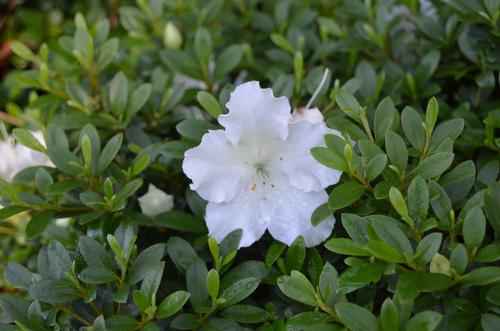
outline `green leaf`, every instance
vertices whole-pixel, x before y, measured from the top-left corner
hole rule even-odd
[[[219,277],[217,270],[213,269],[212,269],[208,272],[207,277],[207,286],[208,292],[210,296],[212,299],[216,299],[218,297],[220,280]]]
[[[253,293],[260,283],[260,279],[250,278],[246,278],[238,281],[234,283],[224,290],[222,292],[220,297],[226,300],[221,304],[221,307],[227,307],[237,303],[241,301]]]
[[[486,267],[481,267],[473,270],[461,277],[461,281],[466,285],[471,286],[482,286],[486,285],[500,281],[500,267],[494,266],[484,266]]]
[[[431,233],[423,238],[419,243],[416,250],[416,254],[418,257],[418,262],[422,264],[429,263],[434,255],[438,253],[442,240],[442,233]]]
[[[334,238],[329,240],[325,243],[325,247],[329,250],[335,253],[340,254],[352,256],[369,256],[370,254],[362,245],[357,242],[347,238]]]
[[[175,318],[174,319],[170,325],[172,328],[180,330],[192,330],[196,328],[198,324],[198,320],[196,314],[185,313],[181,314]]]
[[[427,127],[431,130],[434,128],[438,115],[439,109],[439,105],[437,99],[433,96],[429,101],[427,105],[425,117],[425,122]]]
[[[3,220],[15,215],[16,215],[24,211],[28,210],[28,208],[14,205],[11,205],[0,209],[0,220]]]
[[[54,217],[54,213],[50,211],[43,211],[33,215],[31,219],[26,228],[26,233],[27,237],[31,239],[36,237],[43,233],[52,221]]]
[[[28,311],[30,306],[30,302],[23,299],[17,296],[9,294],[5,294],[0,297],[0,307],[4,316],[8,317],[11,321],[17,321],[23,325],[28,329],[35,330],[47,330],[42,327],[40,320],[33,319],[28,317]],[[11,330],[16,330],[20,328],[18,328]]]
[[[442,176],[439,182],[445,190],[453,203],[459,202],[466,197],[474,184],[476,175],[476,171],[474,163],[471,159],[470,161],[465,161],[456,166],[453,170]]]
[[[368,251],[376,257],[382,260],[395,263],[404,263],[405,259],[400,253],[389,245],[382,241],[376,240],[371,240],[366,247]]]
[[[80,295],[77,289],[73,287],[71,283],[66,281],[48,280],[40,280],[30,286],[29,291],[30,297],[38,301],[45,302],[53,304],[60,303],[68,303],[75,300],[80,298]]]
[[[331,317],[326,314],[322,312],[316,311],[307,311],[296,314],[288,319],[286,325],[288,330],[300,330],[321,329],[326,326],[330,330],[338,331],[337,327],[332,325],[328,325],[331,319]]]
[[[348,182],[335,186],[329,195],[328,206],[331,210],[336,210],[341,209],[350,205],[359,199],[363,194],[365,190],[364,186],[356,182]]]
[[[412,181],[408,189],[408,206],[409,212],[412,218],[421,220],[422,221],[426,219],[428,211],[429,203],[429,193],[427,185],[423,178],[417,175]]]
[[[454,157],[454,153],[444,152],[440,152],[430,156],[423,161],[412,171],[412,175],[416,176],[420,175],[423,179],[428,179],[439,176],[447,169],[448,169],[452,162]]]
[[[305,260],[306,252],[305,242],[303,237],[299,235],[292,243],[289,248],[287,252],[286,259],[286,266],[289,271],[294,270],[301,270]]]
[[[372,282],[377,282],[387,267],[387,265],[383,263],[376,262],[374,263],[367,263],[355,265],[348,269],[339,277],[337,287],[337,291],[346,294],[354,291]]]
[[[414,109],[410,107],[406,107],[403,111],[401,115],[401,123],[405,134],[407,138],[411,145],[419,150],[423,149],[425,142],[425,130],[423,127],[423,121],[419,113]]]
[[[163,273],[165,266],[165,262],[161,262],[157,263],[151,265],[141,285],[141,291],[145,292],[148,297],[151,298],[155,295],[158,290],[160,286]]]
[[[80,164],[80,159],[74,154],[70,152],[67,148],[60,146],[49,146],[48,150],[48,154],[49,158],[59,170],[70,175],[77,176],[80,172],[80,168],[76,167],[71,164]]]
[[[167,248],[168,254],[178,269],[185,271],[189,266],[194,261],[199,259],[194,250],[188,242],[181,238],[177,237],[170,237],[167,243]]]
[[[216,130],[217,126],[207,121],[199,119],[186,119],[177,124],[176,129],[179,134],[195,142],[201,142],[202,136],[210,130]]]
[[[43,246],[38,255],[37,264],[38,269],[38,273],[47,279],[60,279],[62,275],[66,272],[70,271],[71,267],[71,260],[69,254],[61,243],[55,240],[51,240],[47,245]]]
[[[459,275],[464,273],[463,272],[465,271],[468,264],[468,254],[466,249],[464,245],[460,243],[455,246],[455,247],[452,251],[452,252],[450,256],[450,265]]]
[[[391,163],[399,169],[403,173],[406,169],[408,161],[408,153],[406,145],[402,138],[396,133],[390,130],[388,130],[385,135],[385,145],[388,157]]]
[[[413,255],[413,248],[405,233],[397,226],[393,223],[381,219],[371,222],[372,227],[379,238],[399,252],[405,253],[409,256]]]
[[[346,172],[348,171],[348,166],[346,162],[343,157],[338,155],[334,151],[329,148],[321,147],[314,147],[311,149],[311,153],[315,160],[324,165],[330,168]]]
[[[366,177],[368,181],[373,181],[384,170],[387,163],[387,156],[384,154],[380,154],[371,159],[370,161],[367,165],[366,170]]]
[[[102,173],[106,169],[116,156],[122,144],[123,137],[124,136],[120,133],[111,138],[108,142],[103,149],[98,162],[98,174]]]
[[[90,104],[91,102],[91,98],[87,92],[84,87],[76,83],[70,81],[66,81],[65,90],[70,98],[68,105],[87,112],[89,111]]]
[[[122,209],[125,207],[126,200],[130,197],[142,186],[143,182],[143,180],[139,178],[137,178],[125,184],[116,195],[113,205],[113,209],[114,211]]]
[[[158,264],[162,259],[165,253],[165,244],[160,243],[151,246],[143,250],[137,257],[133,262],[127,275],[128,279],[128,284],[132,285],[144,279],[149,272],[151,272],[151,267]]]
[[[266,253],[265,258],[265,265],[268,267],[272,266],[279,257],[280,257],[286,246],[286,245],[278,241],[273,241],[269,247]]]
[[[197,94],[197,99],[198,101],[201,105],[213,118],[217,119],[220,114],[222,114],[222,109],[217,99],[211,94],[207,92],[203,91],[199,91]]]
[[[144,313],[148,307],[150,307],[151,304],[149,299],[147,295],[143,291],[135,290],[133,293],[133,301],[141,313]]]
[[[352,94],[345,90],[338,90],[336,96],[336,101],[339,106],[341,109],[343,111],[349,116],[354,119],[354,120],[359,121],[359,114],[361,106],[360,106],[358,102]]]
[[[405,201],[400,191],[395,187],[391,187],[391,188],[389,192],[389,198],[391,203],[393,207],[403,219],[407,220],[409,217],[408,209]]]
[[[206,306],[208,302],[209,294],[208,296],[207,277],[208,271],[204,262],[199,259],[195,259],[186,270],[186,281],[187,291],[191,294],[190,299],[191,303],[193,307],[199,307]]]
[[[119,116],[123,115],[127,105],[128,97],[128,83],[127,78],[124,73],[120,71],[113,78],[110,83],[109,88],[109,105],[111,110],[115,115]]]
[[[282,276],[277,279],[277,284],[281,291],[287,296],[294,300],[298,301],[307,305],[316,306],[316,300],[315,291],[313,286],[305,276],[299,272],[295,270],[291,272],[291,276]]]
[[[451,209],[451,202],[447,194],[441,186],[435,182],[431,180],[428,184],[430,196],[430,201],[432,208],[434,212],[441,222],[445,223],[445,224],[449,222],[450,213]]]
[[[368,227],[369,223],[366,219],[354,214],[344,213],[341,215],[342,219],[342,224],[345,229],[351,238],[357,242],[363,245],[367,243],[369,238],[368,231]]]
[[[130,287],[129,286],[125,286],[113,293],[112,298],[114,302],[119,303],[127,303],[129,295],[130,289]]]
[[[224,276],[221,280],[221,288],[225,289],[234,283],[242,279],[249,278],[253,278],[258,279],[262,281],[266,279],[267,276],[271,275],[272,269],[267,268],[265,264],[261,261],[250,260],[246,260],[235,267],[231,268]]]
[[[283,50],[285,51],[293,54],[294,53],[294,49],[290,42],[283,36],[282,35],[277,33],[274,33],[270,35],[271,40],[275,45],[279,47]]]
[[[146,103],[150,97],[152,92],[152,85],[148,83],[144,83],[134,90],[130,97],[127,107],[126,111],[126,115],[127,119],[131,119]]]
[[[196,31],[194,43],[194,47],[196,56],[202,67],[207,67],[210,60],[212,56],[212,40],[210,34],[208,30],[204,28],[201,28]]]
[[[78,181],[69,179],[67,179],[54,183],[47,187],[45,194],[47,196],[55,196],[62,195],[72,190],[80,187],[80,183]]]
[[[334,302],[339,298],[337,290],[338,278],[338,274],[336,270],[330,263],[326,262],[324,265],[319,278],[319,282],[318,286],[321,296],[327,305],[333,307]]]
[[[49,187],[53,184],[53,180],[51,176],[48,172],[48,171],[43,168],[38,168],[35,175],[35,181],[38,191],[45,196],[48,188]]]
[[[419,274],[411,271],[401,272],[396,287],[395,298],[403,302],[411,302],[417,297],[419,293],[418,282]]]
[[[118,279],[118,277],[115,272],[103,267],[89,266],[81,272],[78,276],[81,281],[91,284],[101,284],[110,282],[114,281]]]
[[[241,61],[244,53],[244,48],[240,45],[232,45],[225,48],[216,59],[215,74],[215,80],[222,80],[226,74],[227,74],[237,67]]]
[[[471,251],[474,247],[479,248],[484,238],[486,230],[486,221],[483,213],[480,207],[473,207],[467,214],[463,222],[462,231],[463,233],[465,246]]]
[[[117,56],[117,54],[119,47],[119,38],[112,38],[103,43],[99,50],[99,54],[97,58],[97,71],[100,72],[106,68]]]
[[[343,302],[335,305],[335,310],[341,320],[347,327],[353,331],[379,331],[378,321],[372,313],[366,309],[352,303]]]
[[[242,229],[237,229],[233,231],[232,231],[228,234],[226,236],[222,241],[219,246],[220,250],[220,255],[223,257],[227,257],[229,256],[238,250],[241,239],[243,233]]]
[[[103,267],[112,271],[114,270],[114,264],[111,258],[104,248],[98,242],[91,238],[86,236],[80,236],[78,243],[78,247],[80,252],[89,266]]]
[[[500,317],[491,313],[481,314],[481,325],[483,330],[486,331],[493,331],[497,330],[499,325],[500,325]]]
[[[245,323],[260,323],[265,322],[268,318],[268,313],[263,309],[256,306],[249,305],[243,304],[236,304],[238,305],[233,305],[227,308],[221,312],[221,315],[226,318],[232,320],[236,322]]]
[[[8,282],[15,287],[20,288],[27,289],[31,285],[33,276],[31,272],[27,268],[22,265],[18,263],[9,263],[5,268],[4,275]]]
[[[196,233],[207,233],[207,230],[204,219],[184,212],[178,211],[169,211],[163,213],[159,215],[154,218],[153,223],[160,226],[172,229],[177,230]]]
[[[431,138],[430,147],[431,151],[435,150],[443,141],[449,138],[453,142],[461,134],[464,128],[464,120],[460,118],[461,119],[453,119],[443,122],[436,127]]]
[[[28,61],[33,62],[36,58],[35,54],[23,43],[19,41],[15,40],[10,43],[10,47],[13,53],[15,54],[24,60]]]
[[[439,313],[431,311],[425,311],[417,314],[407,322],[409,323],[405,326],[407,331],[431,331],[436,329],[441,321],[442,317]]]
[[[190,298],[190,294],[185,291],[177,291],[172,293],[165,298],[160,304],[156,310],[155,317],[159,319],[166,318],[171,316],[178,312]]]
[[[487,301],[488,301],[496,305],[496,306],[500,306],[500,284],[497,284],[488,289],[486,296]]]
[[[478,251],[476,257],[476,261],[486,263],[496,262],[496,261],[500,260],[500,244],[496,243],[492,243],[483,247],[483,248]]]
[[[387,97],[380,101],[375,111],[374,122],[374,126],[375,136],[377,141],[382,141],[385,137],[389,129],[395,129],[395,126],[398,125],[399,115],[397,111],[391,98]]]
[[[380,317],[380,324],[382,331],[388,331],[399,330],[399,314],[398,309],[395,303],[390,298],[386,298],[383,303],[381,308]]]
[[[106,330],[109,331],[131,331],[136,330],[139,324],[139,322],[133,318],[127,315],[114,315],[106,320],[105,324],[106,326]]]
[[[17,141],[30,149],[38,151],[42,153],[46,153],[46,149],[31,132],[25,129],[21,128],[17,128],[12,131],[13,136],[16,140]]]

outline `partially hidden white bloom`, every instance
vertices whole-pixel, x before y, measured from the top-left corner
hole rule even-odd
[[[138,199],[142,213],[149,217],[154,217],[164,212],[172,210],[174,203],[174,197],[157,188],[154,184],[149,184],[147,193],[140,197]]]
[[[291,117],[289,103],[286,97],[275,98],[271,89],[261,89],[258,82],[253,81],[239,85],[231,95],[227,107],[230,113],[219,116],[219,123],[226,129],[222,130],[212,130],[204,135],[199,146],[186,151],[183,166],[184,173],[192,180],[191,188],[207,201],[206,222],[210,235],[220,242],[226,235],[237,229],[243,229],[240,247],[249,246],[260,238],[267,229],[275,239],[289,245],[299,236],[303,235],[307,247],[316,246],[330,236],[335,221],[332,215],[315,227],[311,223],[311,215],[316,208],[327,201],[328,196],[324,188],[338,182],[341,172],[327,168],[314,160],[310,152],[311,148],[324,145],[323,136],[327,133],[339,134],[327,128],[323,121],[310,121],[311,118],[317,118],[316,110],[311,110],[315,115],[306,115],[297,112]]]
[[[291,123],[296,123],[300,121],[307,121],[314,124],[323,123],[324,119],[322,113],[316,108],[308,108],[310,109],[302,108],[297,108],[292,114],[292,118],[290,122]]]
[[[40,152],[32,150],[19,143],[14,144],[10,140],[4,141],[0,141],[0,177],[10,182],[16,173],[26,168],[39,165],[46,166],[54,166],[46,155]],[[32,133],[33,135],[42,145],[45,145],[43,134],[40,130]]]

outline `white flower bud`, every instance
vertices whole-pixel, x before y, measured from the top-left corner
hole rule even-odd
[[[430,264],[430,272],[433,273],[441,273],[446,275],[451,276],[450,265],[450,263],[448,259],[444,256],[438,253],[436,253],[433,257]]]
[[[138,199],[141,209],[144,214],[149,217],[154,217],[164,212],[171,211],[174,205],[173,200],[173,196],[166,193],[159,189],[155,186],[149,183],[148,192],[139,198]]]
[[[294,110],[292,114],[292,118],[289,123],[296,123],[302,121],[307,121],[313,124],[322,123],[324,119],[324,118],[321,112],[320,112],[318,108],[310,108],[308,109],[304,108],[299,108]]]
[[[183,41],[181,32],[179,30],[172,22],[167,22],[165,25],[163,35],[163,40],[165,47],[175,49],[180,49],[181,46]]]

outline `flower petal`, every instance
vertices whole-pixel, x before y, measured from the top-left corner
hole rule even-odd
[[[333,216],[327,218],[315,227],[311,224],[311,216],[315,209],[328,200],[328,195],[325,191],[313,192],[304,192],[290,185],[280,182],[274,189],[268,190],[266,207],[261,210],[270,218],[268,229],[273,238],[289,245],[299,236],[303,236],[307,247],[315,246],[321,243],[330,236],[335,222]]]
[[[183,164],[183,172],[192,180],[191,189],[196,191],[200,196],[206,200],[213,202],[220,202],[229,201],[235,197],[237,193],[243,189],[243,180],[252,176],[251,168],[238,158],[238,150],[229,142],[223,130],[213,130],[205,134],[202,139],[200,145],[185,152],[185,156]]]
[[[286,97],[275,98],[271,89],[262,89],[257,81],[252,81],[240,85],[231,93],[230,98],[226,105],[229,110],[228,114],[219,116],[219,122],[225,129],[227,137],[233,144],[237,144],[244,135],[249,134],[253,136],[264,135],[284,140],[287,136],[288,132],[288,122],[291,118],[290,111],[290,106]]]
[[[267,225],[266,221],[260,216],[260,195],[252,190],[243,192],[230,202],[217,203],[209,202],[206,211],[206,223],[209,230],[209,235],[215,238],[219,243],[231,232],[238,229],[243,230],[239,247],[248,247],[260,238],[265,232]]]
[[[47,166],[52,168],[53,164],[45,154],[28,148],[18,143],[12,145],[12,141],[0,141],[0,155],[3,157],[0,161],[0,177],[9,181],[13,179],[18,172],[26,168],[33,166]],[[45,145],[42,131],[35,131],[31,133],[44,147]]]
[[[293,111],[292,116],[290,123],[296,123],[302,121],[307,121],[314,124],[318,123],[322,123],[324,120],[324,118],[322,114],[319,110],[318,108],[308,108],[310,109],[302,108],[298,108]]]
[[[303,120],[289,125],[289,134],[281,155],[277,156],[273,162],[273,166],[285,173],[287,176],[291,185],[306,192],[315,191],[320,191],[329,186],[338,182],[342,173],[337,170],[331,169],[321,164],[314,159],[311,154],[311,148],[319,146],[325,146],[324,139],[324,134],[339,134],[337,131],[327,128],[323,122],[317,123],[313,123]]]

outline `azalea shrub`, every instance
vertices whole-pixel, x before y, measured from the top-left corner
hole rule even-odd
[[[500,2],[491,0],[406,1],[316,0],[73,1],[64,4],[55,1],[5,2],[5,25],[0,24],[2,81],[0,101],[0,330],[263,330],[342,330],[365,331],[498,330],[500,326],[500,137]]]

